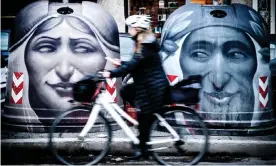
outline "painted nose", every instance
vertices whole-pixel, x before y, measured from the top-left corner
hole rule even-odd
[[[62,59],[64,60],[60,60],[59,64],[56,66],[55,71],[58,76],[64,81],[69,81],[70,77],[73,75],[74,71],[74,67],[70,64],[68,60]]]
[[[224,86],[230,81],[230,75],[228,73],[232,71],[227,71],[230,69],[226,66],[228,65],[224,58],[222,54],[218,54],[214,60],[214,63],[210,66],[213,68],[210,73],[209,75],[209,79],[212,83],[213,87],[217,90],[223,90]]]

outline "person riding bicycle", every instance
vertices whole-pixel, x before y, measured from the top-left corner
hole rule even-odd
[[[137,117],[139,124],[138,129],[140,133],[139,135],[140,143],[135,155],[132,159],[138,159],[142,157],[147,158],[146,142],[148,141],[149,137],[149,133],[150,127],[154,119],[153,113],[162,111],[164,103],[166,99],[167,88],[169,87],[169,83],[164,70],[162,66],[162,62],[160,57],[158,53],[159,51],[159,45],[156,38],[153,33],[149,32],[151,20],[149,16],[145,15],[132,15],[126,19],[126,24],[129,28],[129,32],[136,44],[135,51],[133,58],[129,61],[119,66],[113,70],[104,72],[103,75],[105,77],[121,77],[129,73],[133,76],[134,83],[128,85],[121,90],[121,94],[122,98],[141,110],[137,112]]]

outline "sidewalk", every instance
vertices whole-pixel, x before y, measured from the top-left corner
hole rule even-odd
[[[252,136],[248,137],[234,136],[210,136],[209,145],[209,154],[212,155],[221,155],[219,154],[227,155],[257,157],[276,157],[276,134],[272,135],[266,136]],[[5,132],[1,134],[1,144],[2,152],[13,150],[11,151],[21,150],[32,151],[36,150],[41,151],[48,150],[48,133],[5,133]],[[128,138],[122,130],[114,131],[112,139],[111,148],[109,154],[123,154],[130,155],[134,152],[131,146],[130,140],[126,138]],[[188,140],[189,148],[186,153],[193,152],[198,144],[197,140],[193,138],[193,139]],[[65,142],[60,142],[60,148],[68,149],[68,145],[72,146],[76,145],[76,140],[69,139]],[[93,140],[93,142],[88,146],[95,148],[95,145],[99,147],[103,144],[102,138],[98,138]],[[166,152],[168,153],[172,152],[169,148]],[[133,131],[137,131],[134,128]]]

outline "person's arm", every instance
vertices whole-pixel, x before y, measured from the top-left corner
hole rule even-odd
[[[127,74],[128,73],[130,73],[143,58],[147,57],[147,54],[152,54],[152,51],[158,51],[154,49],[151,48],[155,48],[156,45],[155,44],[156,39],[154,35],[152,34],[145,36],[143,34],[139,34],[141,35],[138,35],[137,40],[136,52],[137,52],[131,60],[123,65],[122,65],[116,69],[108,72],[110,72],[110,77],[120,77]]]
[[[110,72],[110,77],[121,77],[129,73],[135,68],[142,58],[142,55],[138,53],[136,53],[130,61],[126,62],[117,68],[108,72]]]

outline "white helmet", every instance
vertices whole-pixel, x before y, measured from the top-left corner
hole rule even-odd
[[[147,15],[131,15],[133,16],[129,16],[126,20],[126,25],[133,27],[143,28],[149,30],[150,26],[151,19],[150,21],[150,19],[151,17]]]

